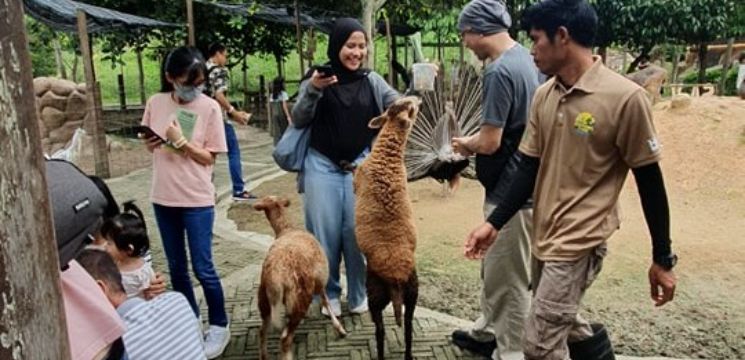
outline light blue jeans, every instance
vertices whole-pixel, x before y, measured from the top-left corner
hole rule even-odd
[[[306,156],[304,166],[304,207],[306,227],[319,241],[327,257],[329,265],[329,277],[326,289],[329,299],[339,299],[342,291],[340,283],[340,264],[343,256],[345,264],[348,288],[347,293],[348,304],[350,309],[361,305],[366,299],[366,267],[364,258],[358,247],[355,236],[355,198],[353,190],[353,173],[343,171],[322,154],[310,148]]]

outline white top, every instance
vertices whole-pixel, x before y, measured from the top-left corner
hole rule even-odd
[[[287,101],[289,98],[288,94],[284,91],[281,91],[278,97],[271,96],[270,102],[274,102]]]
[[[739,66],[737,80],[735,87],[738,90],[745,80],[745,64],[740,64]]]
[[[151,282],[155,277],[155,273],[150,262],[144,261],[141,267],[132,271],[122,271],[121,273],[123,286],[128,298],[136,297],[141,295],[143,290],[149,288]]]

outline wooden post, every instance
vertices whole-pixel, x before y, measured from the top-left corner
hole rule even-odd
[[[242,63],[242,73],[243,95],[243,108],[244,112],[247,108],[248,109],[249,100],[248,79],[247,68],[248,70],[247,61],[247,55],[244,54],[244,57]]]
[[[256,108],[256,116],[260,116],[261,112],[265,109],[265,105],[268,99],[265,96],[266,80],[263,74],[259,76],[258,102],[258,106]],[[267,116],[267,125],[264,129],[268,129],[269,119]]]
[[[59,282],[59,266],[45,175],[40,133],[36,110],[30,58],[25,31],[22,0],[0,0],[0,68],[0,153],[5,154],[0,162],[0,210],[0,279],[0,359],[53,359],[70,360],[70,354],[64,310]]]
[[[295,10],[294,14],[295,18],[296,34],[297,46],[297,50],[299,59],[300,71],[299,69],[301,79],[304,75],[305,71],[304,70],[304,66],[302,46],[302,32],[300,24],[299,15],[300,11],[299,9],[299,5],[297,0],[295,0],[294,3]]]
[[[124,76],[123,71],[121,73],[117,75],[117,84],[119,95],[120,109],[122,110],[126,110],[127,103],[126,102],[126,92],[124,80]]]
[[[195,39],[195,28],[193,10],[193,4],[192,0],[186,0],[187,17],[188,25],[188,45],[193,47],[196,44]]]
[[[138,73],[139,88],[141,105],[146,105],[146,95],[144,79],[144,74],[142,54],[142,50],[139,46],[135,48],[137,57]]]
[[[86,91],[88,106],[88,115],[93,130],[94,150],[95,174],[100,177],[105,178],[110,178],[108,154],[102,117],[100,115],[101,111],[96,106],[96,83],[94,71],[90,43],[87,28],[87,18],[85,12],[81,10],[77,10],[77,23],[86,81]]]
[[[463,42],[463,41],[460,42],[459,51],[459,65],[462,69],[463,68],[465,61],[465,46]]]

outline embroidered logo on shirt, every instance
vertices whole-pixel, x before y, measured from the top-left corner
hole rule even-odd
[[[588,112],[581,112],[576,116],[574,124],[574,128],[576,133],[582,136],[588,136],[594,129],[596,121],[592,114]]]
[[[647,144],[649,148],[652,153],[657,153],[660,149],[661,146],[658,141],[657,138],[651,138],[647,140]]]

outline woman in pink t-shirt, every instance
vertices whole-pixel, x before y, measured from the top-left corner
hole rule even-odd
[[[141,124],[150,127],[156,135],[146,139],[147,149],[153,153],[153,173],[151,199],[169,267],[173,289],[184,294],[198,317],[199,311],[188,271],[186,248],[188,247],[194,274],[201,284],[207,301],[210,327],[205,340],[205,352],[209,359],[219,356],[229,341],[228,320],[225,309],[223,289],[212,259],[211,245],[214,219],[215,189],[211,181],[216,155],[227,151],[221,111],[217,102],[202,93],[205,76],[205,66],[203,58],[197,49],[186,47],[180,47],[170,52],[164,62],[161,72],[161,92],[151,97],[147,103]]]

